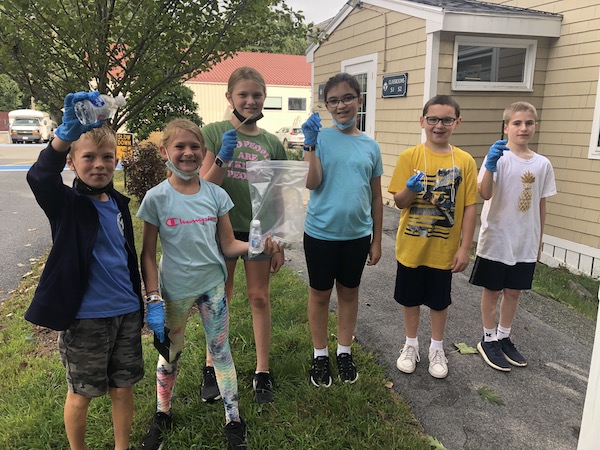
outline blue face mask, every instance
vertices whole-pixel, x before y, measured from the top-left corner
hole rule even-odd
[[[194,170],[190,172],[184,172],[179,169],[172,163],[170,159],[168,159],[165,164],[170,171],[176,176],[181,179],[186,181],[194,178],[194,177],[198,178],[200,166],[199,166]]]
[[[355,124],[356,120],[356,116],[352,119],[344,124],[337,122],[333,117],[332,119],[335,126],[342,131],[347,129],[351,127]]]

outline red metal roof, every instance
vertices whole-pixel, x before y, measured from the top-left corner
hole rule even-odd
[[[271,54],[266,53],[241,52],[213,66],[210,70],[190,79],[191,82],[202,82],[227,83],[229,77],[232,72],[239,67],[248,66],[252,67],[259,71],[264,78],[267,85],[307,86],[311,86],[311,64],[307,63],[304,55]]]

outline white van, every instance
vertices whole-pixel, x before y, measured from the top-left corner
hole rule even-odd
[[[9,134],[12,143],[30,142],[37,143],[47,142],[53,137],[56,126],[55,122],[51,120],[48,113],[40,111],[27,109],[14,110],[9,112]]]

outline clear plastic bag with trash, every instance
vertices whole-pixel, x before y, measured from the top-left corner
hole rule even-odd
[[[304,232],[305,208],[303,195],[305,190],[309,163],[304,161],[268,160],[261,161],[250,161],[246,163],[246,167],[252,210],[253,219],[260,220],[263,238],[268,236],[288,248],[302,242]]]

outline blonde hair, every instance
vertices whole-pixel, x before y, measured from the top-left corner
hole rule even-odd
[[[98,128],[95,128],[81,135],[78,140],[71,143],[69,154],[72,156],[81,144],[83,139],[88,139],[94,143],[98,147],[104,146],[113,148],[116,156],[117,146],[117,133],[108,125],[106,124]]]
[[[205,145],[203,136],[198,125],[188,119],[178,118],[172,120],[168,123],[164,129],[161,142],[162,146],[167,147],[170,142],[174,139],[179,131],[182,130],[191,132],[198,140],[201,144],[204,149]]]
[[[266,96],[266,84],[264,79],[262,75],[255,69],[251,67],[246,66],[236,69],[230,76],[228,82],[227,92],[231,95],[236,84],[243,80],[251,80],[257,83],[262,87],[264,95]]]
[[[522,101],[518,101],[513,103],[506,108],[503,113],[503,119],[507,124],[513,115],[518,112],[528,112],[532,113],[537,121],[538,117],[536,108],[531,104],[527,102]]]

